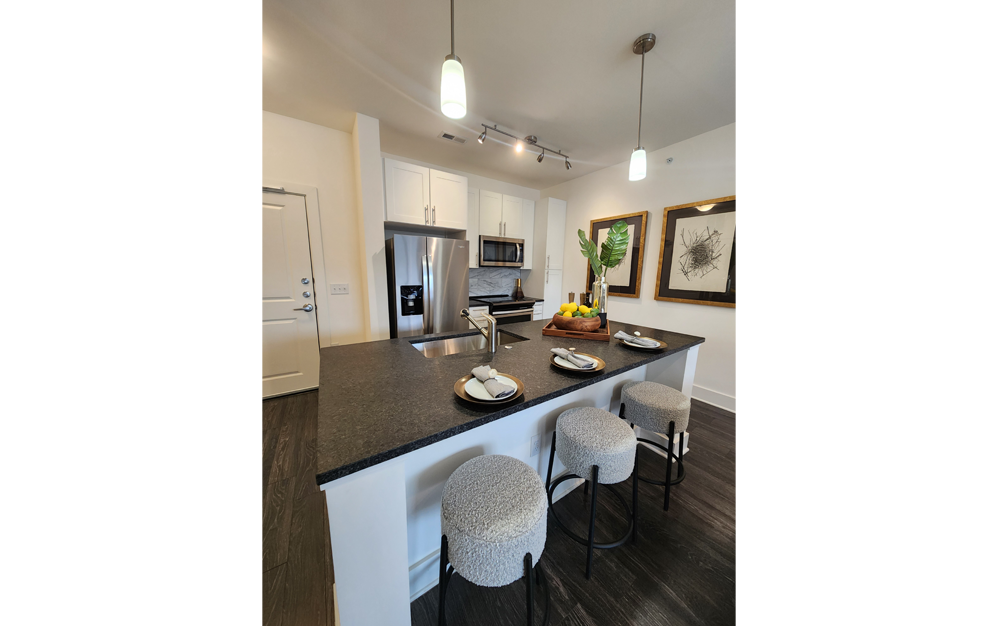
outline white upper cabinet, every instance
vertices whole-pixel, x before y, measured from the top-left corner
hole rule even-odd
[[[480,194],[479,189],[473,188],[469,188],[467,193],[468,199],[468,205],[466,237],[470,244],[471,249],[469,253],[469,268],[478,268],[480,250],[479,239],[479,216]]]
[[[479,229],[480,235],[495,236],[501,236],[503,216],[503,198],[502,194],[484,190],[480,190],[479,221]]]
[[[522,201],[522,237],[524,240],[524,254],[523,258],[524,262],[522,269],[527,270],[532,269],[533,253],[535,201],[524,199]]]
[[[430,170],[430,226],[459,230],[466,230],[468,222],[468,178],[436,170]]]
[[[548,269],[563,269],[563,261],[566,242],[565,237],[567,202],[553,198],[548,198],[546,245],[546,260]]]
[[[522,199],[517,197],[502,195],[502,237],[523,238]]]
[[[467,227],[468,214],[467,193],[468,183],[465,177],[390,159],[384,159],[385,201],[385,222],[391,222],[429,226],[464,231]]]
[[[429,168],[384,158],[385,195],[386,209],[385,221],[424,225],[429,225],[430,185],[430,172]]]

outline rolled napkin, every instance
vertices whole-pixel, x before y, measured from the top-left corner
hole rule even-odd
[[[640,337],[635,337],[626,333],[623,331],[618,331],[614,336],[615,338],[645,347],[657,347],[661,345],[658,341],[648,339]]]
[[[472,373],[478,380],[482,382],[487,392],[495,399],[500,399],[513,394],[516,390],[515,388],[504,384],[495,379],[496,374],[496,370],[492,369],[487,365],[483,365],[473,369]]]
[[[576,355],[568,350],[561,348],[552,348],[551,351],[555,354],[570,362],[581,369],[590,369],[595,367],[595,363],[588,359]]]
[[[497,371],[484,364],[472,370],[472,374],[480,381],[484,383],[488,380],[495,378]]]

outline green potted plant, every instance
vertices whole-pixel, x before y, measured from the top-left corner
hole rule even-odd
[[[598,310],[602,328],[606,326],[606,301],[608,293],[608,287],[606,275],[608,270],[618,266],[626,255],[629,244],[628,224],[624,221],[619,221],[611,227],[603,244],[599,246],[593,241],[588,238],[583,230],[578,230],[582,255],[587,258],[594,273],[595,279],[593,284],[594,306]]]

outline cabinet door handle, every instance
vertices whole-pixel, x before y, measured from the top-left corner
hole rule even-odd
[[[548,284],[549,273],[547,270],[545,273],[545,284]]]
[[[429,206],[427,205],[425,206],[424,207],[424,224],[429,224],[429,218],[428,214]]]
[[[435,225],[435,205],[433,206],[432,215],[432,224]]]
[[[550,255],[547,255],[547,262],[546,267],[549,268],[550,266]]]

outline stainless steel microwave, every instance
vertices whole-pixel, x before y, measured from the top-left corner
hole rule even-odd
[[[522,267],[524,255],[524,239],[481,235],[480,240],[480,246],[479,267]]]

